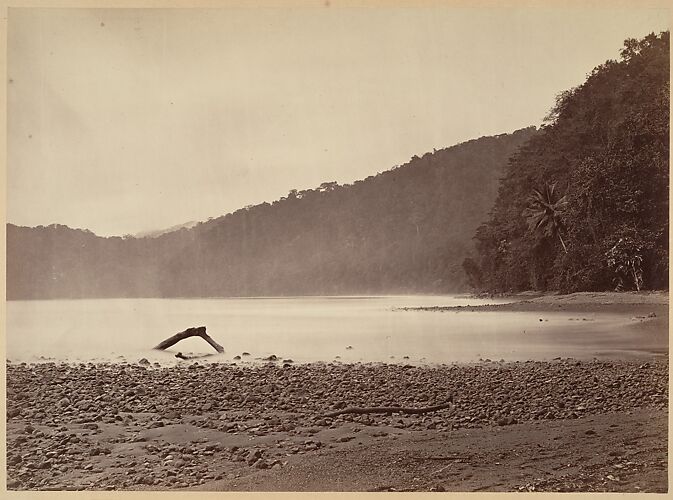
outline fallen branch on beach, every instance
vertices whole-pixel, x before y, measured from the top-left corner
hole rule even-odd
[[[212,339],[206,332],[206,326],[202,326],[200,327],[192,327],[182,332],[176,334],[157,345],[154,349],[160,350],[164,350],[170,347],[180,341],[193,336],[198,336],[202,338],[212,346],[218,353],[224,353],[224,348]]]
[[[350,407],[329,413],[325,414],[324,417],[333,417],[344,414],[359,414],[382,413],[395,413],[416,414],[420,414],[432,412],[448,408],[452,406],[453,402],[452,399],[447,402],[439,405],[419,408],[399,407],[400,406],[390,407]]]

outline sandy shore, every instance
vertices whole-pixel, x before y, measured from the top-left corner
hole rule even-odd
[[[534,311],[547,312],[562,311],[585,312],[627,312],[644,317],[651,313],[655,313],[653,317],[660,316],[668,317],[668,307],[669,301],[668,292],[657,291],[653,292],[581,292],[563,295],[540,295],[522,294],[509,297],[511,302],[489,305],[466,306],[401,308],[401,310],[450,311]]]
[[[216,364],[159,368],[140,365],[67,365],[63,364],[7,365],[7,452],[9,489],[159,489],[196,488],[208,490],[379,491],[479,490],[494,491],[663,491],[667,490],[666,456],[668,389],[667,360],[582,362],[566,359],[549,362],[489,363],[427,367],[370,364],[318,364],[291,366],[264,365],[255,368]],[[387,414],[324,416],[328,412],[348,406],[400,406],[418,408],[442,403],[453,397],[455,406],[423,415]]]
[[[487,362],[460,365],[416,366],[397,364],[330,364],[241,366],[191,361],[175,368],[137,364],[7,364],[7,485],[10,490],[198,489],[216,491],[580,491],[667,492],[668,356],[646,355],[646,359],[581,361],[561,358],[548,362]],[[461,308],[470,310],[611,311],[633,314],[633,325],[642,339],[668,337],[668,297],[666,293],[605,294],[536,297],[505,305]],[[424,414],[399,413],[325,416],[330,412],[352,406],[425,408],[452,400],[451,407]]]

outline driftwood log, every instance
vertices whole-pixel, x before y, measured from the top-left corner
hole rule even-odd
[[[202,338],[212,346],[218,353],[224,353],[224,348],[211,338],[206,332],[206,328],[204,325],[200,327],[193,327],[176,334],[160,343],[153,349],[164,350],[172,346],[178,342],[187,338],[197,336]]]
[[[451,399],[450,401],[439,405],[419,408],[399,407],[350,407],[329,413],[325,414],[324,417],[333,417],[344,414],[358,414],[381,413],[395,413],[416,414],[420,414],[432,412],[451,407],[453,403]]]

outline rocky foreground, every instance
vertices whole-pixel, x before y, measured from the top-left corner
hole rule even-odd
[[[401,450],[430,449],[443,439],[473,439],[489,435],[490,444],[500,431],[522,429],[519,438],[530,444],[531,425],[543,434],[559,430],[555,445],[560,451],[574,421],[581,429],[581,439],[596,442],[598,421],[604,418],[606,431],[614,431],[613,414],[630,429],[658,418],[662,423],[657,430],[640,430],[622,452],[603,448],[600,454],[612,470],[636,477],[645,469],[658,471],[650,485],[625,487],[615,472],[585,479],[593,474],[577,456],[569,455],[554,473],[533,483],[512,477],[497,490],[594,491],[666,491],[666,413],[668,405],[668,364],[666,359],[634,362],[556,360],[551,362],[489,363],[419,367],[390,364],[323,364],[245,367],[222,364],[192,364],[169,368],[128,364],[7,364],[7,489],[168,489],[192,487],[203,489],[295,489],[301,486],[285,486],[272,478],[289,477],[297,464],[326,462],[337,469],[321,472],[330,480],[319,489],[368,489],[372,486],[343,482],[350,465],[369,448],[385,454],[394,440]],[[330,418],[327,413],[350,406],[367,407],[395,406],[419,408],[442,404],[453,398],[452,407],[427,414],[345,414]],[[414,473],[407,490],[462,489],[448,475],[441,484],[429,476],[438,464],[431,455]],[[520,451],[506,449],[488,461],[489,468],[522,454],[534,465],[537,451],[520,444]],[[472,441],[465,445],[474,458],[449,457],[444,472],[456,461],[469,469],[480,445]],[[379,463],[367,463],[367,478],[392,467],[390,455]],[[650,448],[645,450],[639,436],[648,438]],[[403,453],[397,465],[404,474],[403,458],[410,455]]]

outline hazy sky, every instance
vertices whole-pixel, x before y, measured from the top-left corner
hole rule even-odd
[[[406,162],[412,156],[474,138],[540,124],[559,92],[581,83],[594,66],[618,55],[624,39],[668,29],[669,12],[649,9],[608,10],[407,8],[350,8],[318,7],[289,9],[159,10],[10,9],[8,41],[8,221],[22,225],[59,223],[90,229],[101,235],[132,233],[221,215],[246,205],[277,199],[293,188],[313,188],[326,181],[351,182]]]

